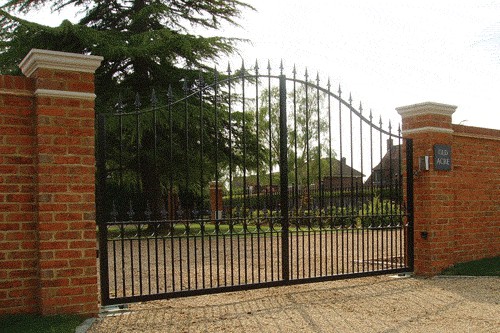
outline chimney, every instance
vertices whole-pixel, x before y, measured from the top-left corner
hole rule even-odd
[[[391,138],[389,139],[387,139],[387,151],[390,151],[393,147],[393,139]]]
[[[341,161],[342,160],[341,162],[343,163],[341,164],[345,166],[346,164],[346,157],[342,157]]]

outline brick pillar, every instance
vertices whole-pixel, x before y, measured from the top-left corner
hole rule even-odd
[[[222,219],[223,205],[223,196],[221,184],[219,184],[217,188],[216,183],[217,182],[211,182],[210,185],[210,195],[211,215],[211,219],[213,220],[217,220]]]
[[[95,315],[98,311],[97,265],[96,258],[95,191],[94,131],[94,72],[103,59],[99,57],[33,49],[20,64],[21,71],[28,77],[34,79],[34,152],[35,170],[34,207],[38,238],[38,265],[39,287],[37,298],[40,314],[73,313],[88,315]]]
[[[447,250],[453,247],[454,237],[451,226],[454,218],[453,205],[454,196],[453,189],[453,159],[451,159],[451,170],[436,170],[436,162],[434,158],[434,145],[449,145],[453,151],[452,145],[453,141],[452,116],[457,106],[429,102],[412,105],[400,107],[396,109],[402,117],[402,125],[403,137],[413,139],[414,173],[414,247],[415,253],[414,270],[417,275],[434,275],[453,263]],[[430,156],[430,167],[428,171],[419,170],[418,158],[424,156]]]

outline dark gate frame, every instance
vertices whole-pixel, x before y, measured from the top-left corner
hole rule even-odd
[[[296,79],[295,71],[292,79],[284,76],[282,67],[280,75],[271,75],[270,71],[266,74],[259,74],[256,66],[255,75],[249,75],[243,67],[240,74],[234,75],[229,71],[226,78],[218,81],[218,72],[214,76],[214,83],[210,85],[204,85],[191,91],[184,86],[185,96],[174,101],[171,90],[164,109],[171,113],[174,105],[180,105],[193,96],[200,96],[209,89],[213,89],[215,96],[215,111],[217,115],[217,96],[219,87],[225,83],[229,88],[229,112],[231,112],[231,85],[235,82],[243,82],[243,101],[245,98],[245,80],[253,80],[258,83],[260,79],[268,80],[270,89],[272,79],[277,79],[279,83],[279,166],[280,173],[279,208],[280,215],[273,218],[273,210],[268,211],[270,216],[266,216],[266,211],[261,219],[261,212],[257,208],[257,220],[270,219],[270,226],[267,231],[261,227],[258,221],[253,233],[248,231],[246,209],[244,204],[243,223],[243,233],[234,230],[241,219],[236,212],[236,222],[228,221],[229,229],[228,234],[222,234],[220,230],[221,223],[218,217],[213,218],[213,214],[207,219],[186,221],[172,215],[167,215],[167,212],[161,212],[160,217],[153,221],[151,217],[152,213],[149,209],[149,203],[144,214],[138,219],[133,218],[135,213],[131,201],[128,220],[118,218],[120,214],[117,210],[114,202],[112,210],[104,204],[109,193],[106,186],[111,173],[107,162],[109,147],[107,141],[107,133],[108,119],[113,118],[119,119],[120,125],[120,164],[119,168],[121,173],[123,168],[121,164],[122,154],[122,120],[128,116],[134,118],[137,125],[137,158],[139,162],[140,148],[139,138],[140,116],[149,113],[154,113],[154,134],[155,160],[157,153],[157,115],[162,109],[155,104],[151,109],[137,109],[127,113],[122,110],[120,105],[118,112],[99,114],[96,121],[97,129],[97,145],[96,158],[97,162],[96,211],[99,234],[99,242],[101,289],[102,304],[106,305],[177,297],[231,291],[301,283],[332,280],[381,274],[413,271],[413,265],[413,150],[413,144],[411,139],[403,139],[400,132],[397,136],[392,133],[389,124],[389,132],[372,123],[372,115],[369,120],[363,116],[361,106],[359,111],[353,107],[351,97],[348,102],[342,99],[340,87],[337,95],[330,91],[330,82],[328,82],[328,88],[324,88],[319,85],[319,78],[316,83],[308,81],[307,70],[305,80]],[[330,96],[339,101],[339,114],[343,107],[348,109],[351,119],[351,164],[353,160],[352,134],[353,128],[352,116],[356,115],[360,120],[360,129],[364,123],[370,126],[370,138],[373,140],[372,128],[380,133],[380,139],[382,143],[382,134],[386,135],[392,140],[393,138],[405,143],[406,159],[406,190],[402,189],[403,181],[399,177],[395,185],[397,187],[396,192],[400,194],[405,193],[404,199],[398,206],[401,211],[393,212],[393,201],[385,204],[390,206],[390,213],[375,214],[371,207],[371,215],[361,212],[356,215],[353,200],[355,193],[359,196],[357,184],[355,192],[352,184],[353,166],[351,166],[351,203],[346,206],[351,208],[351,212],[344,212],[345,205],[344,200],[345,188],[342,188],[342,181],[347,179],[342,170],[344,164],[340,164],[340,180],[341,184],[340,197],[342,203],[340,209],[340,226],[331,224],[330,229],[324,228],[326,234],[322,234],[323,222],[319,221],[319,229],[311,226],[313,218],[310,214],[310,209],[300,217],[297,215],[293,218],[293,209],[289,205],[291,201],[298,201],[298,197],[294,193],[294,189],[290,190],[289,178],[288,143],[287,83],[292,83],[295,95],[295,84],[304,85],[306,92],[306,114],[307,112],[307,90],[310,89],[318,94],[323,92],[328,98],[328,112],[331,113],[330,104]],[[389,268],[384,268],[384,264],[374,263],[378,258],[372,258],[372,264],[362,263],[363,269],[356,272],[353,265],[351,272],[347,266],[347,273],[344,269],[344,238],[347,238],[347,260],[349,260],[349,237],[357,233],[357,257],[359,261],[359,236],[360,228],[355,220],[366,217],[372,219],[368,226],[361,226],[363,241],[366,233],[372,232],[372,257],[376,256],[374,250],[375,243],[373,233],[377,233],[377,256],[379,256],[378,232],[382,232],[382,256],[384,251],[384,230],[388,249],[389,233],[390,231],[391,253],[389,260],[394,260],[392,251],[393,237],[393,230],[397,235],[399,231],[400,242],[399,246],[402,247],[403,237],[405,241],[403,257],[404,262],[395,265],[391,262]],[[240,265],[244,263],[238,262],[238,281],[234,281],[234,271],[228,273],[226,265],[226,237],[231,238],[231,269],[233,269],[233,260],[235,260],[233,252],[233,237],[238,247],[238,261],[240,257],[241,249],[240,250],[241,237],[244,237],[244,243],[247,247],[247,237],[249,237],[252,249],[252,270],[254,270],[254,238],[264,234],[264,247],[270,239],[271,245],[271,278],[268,280],[267,266],[265,266],[266,271],[263,282],[260,278],[260,271],[257,283],[252,273],[252,279],[246,278],[247,270],[245,266],[245,278],[242,284],[240,280]],[[214,287],[211,280],[208,287],[205,282],[205,264],[206,257],[205,248],[210,245],[209,250],[213,252],[212,245],[203,244],[207,236],[209,242],[213,242],[213,237],[216,237],[216,251],[221,251],[219,247],[220,243],[219,237],[223,237],[224,255],[224,271],[226,283],[222,285],[219,277],[220,261],[218,252],[217,254],[217,282]],[[174,247],[178,247],[178,251],[182,252],[184,246],[183,241],[187,242],[186,248],[187,254],[187,265],[191,265],[190,240],[193,246],[196,274],[199,274],[198,270],[203,270],[203,280],[199,281],[197,275],[194,279],[190,275],[190,266],[186,268],[188,272],[187,283],[183,282],[183,273],[182,258],[174,259]],[[319,231],[320,272],[317,276],[316,262],[314,262],[314,274],[311,274],[311,254],[308,252],[309,275],[305,271],[306,259],[304,254],[306,235],[309,239],[307,244],[311,252],[311,234],[314,238],[314,260],[316,260],[317,236]],[[334,274],[334,269],[328,266],[326,256],[324,259],[325,275],[322,271],[323,248],[321,243],[324,239],[326,249],[328,250],[328,235],[331,240],[330,247],[331,255],[329,259],[332,266],[335,258],[338,267]],[[163,254],[163,266],[167,266],[167,248],[172,258],[169,264],[172,268],[170,290],[168,290],[167,275],[167,269],[163,267],[165,274],[162,276],[158,265]],[[330,198],[329,217],[324,208],[324,217],[334,221],[338,217],[332,217],[332,179],[330,178]],[[176,260],[179,260],[181,278],[178,287],[175,286],[176,278],[174,274]],[[190,223],[200,223],[200,235],[190,235]],[[166,235],[161,235],[157,230],[161,224],[169,225],[171,232]],[[376,226],[373,221],[382,215],[391,220],[386,226],[382,222]],[[185,225],[184,234],[180,236],[174,234],[174,230],[177,225]],[[290,252],[293,248],[294,239],[289,238],[292,231],[296,237],[296,247],[297,251],[291,259]],[[339,233],[341,233],[342,261],[342,271],[339,267]],[[273,259],[278,258],[278,266],[282,271],[276,275],[272,271],[274,266]],[[145,228],[153,224],[155,224],[153,234],[144,236]],[[215,231],[210,234],[204,230],[211,223],[215,224]],[[340,153],[342,158],[342,125],[339,125],[340,135]],[[290,218],[295,219],[296,230],[290,230]],[[302,240],[302,258],[303,262],[299,262],[299,244]],[[310,195],[309,182],[309,165],[307,165],[308,176],[307,181],[307,197]],[[217,178],[215,192],[218,193],[222,185]],[[270,167],[270,192],[272,197],[272,168]],[[210,259],[209,270],[212,277],[212,253],[209,253]],[[317,153],[320,159],[318,177],[321,177],[321,153]],[[320,117],[319,96],[318,98],[318,112],[317,119],[319,128]],[[290,271],[295,263],[291,261],[296,261],[295,278]],[[373,180],[371,190],[371,203],[374,204]],[[126,251],[130,253],[131,259],[125,264]],[[278,247],[273,246],[274,237],[281,243]],[[362,246],[363,256],[361,260],[365,261],[365,246],[363,242]],[[228,213],[230,217],[223,218],[224,221],[234,219],[232,213]],[[393,222],[393,218],[405,220],[399,224]],[[330,175],[332,170],[331,145],[330,147]],[[128,228],[133,228],[135,234],[130,237]],[[245,261],[247,265],[247,249],[243,249]],[[219,206],[219,197],[216,193],[216,210]],[[132,291],[126,291],[126,284],[132,285]],[[260,251],[256,255],[259,261],[258,268],[260,270]],[[231,283],[227,284],[227,274],[230,274]],[[281,255],[274,258],[273,249]],[[300,263],[302,263],[303,273],[299,274]],[[134,285],[139,283],[138,292],[134,290]],[[198,245],[202,247],[197,251],[202,251],[201,255],[196,253]],[[269,110],[271,107],[271,96],[269,91]],[[382,196],[383,188],[381,183],[379,196]],[[372,265],[373,269],[365,269],[365,265]],[[261,247],[261,238],[257,238],[258,246]],[[155,254],[151,255],[151,247],[154,247]],[[363,185],[361,185],[361,195],[364,196]],[[355,239],[351,239],[353,252]],[[399,163],[402,163],[401,153],[399,153]],[[384,211],[384,205],[383,200],[380,208]],[[134,262],[134,253],[137,257],[138,262]],[[295,188],[298,194],[298,184],[294,184]],[[332,240],[335,231],[336,243]],[[187,123],[187,103],[186,105],[186,125]],[[382,160],[382,147],[380,147],[380,154]],[[268,260],[266,252],[263,260]],[[245,197],[246,186],[244,188],[243,197]],[[321,190],[322,185],[320,181],[318,186]],[[243,115],[245,111],[244,101],[243,103]],[[362,128],[360,142],[363,139]],[[173,209],[169,201],[168,208]],[[148,252],[146,256],[140,250]],[[333,250],[335,246],[336,252],[334,257]],[[164,286],[160,280],[165,279]],[[234,178],[230,178],[230,182],[234,182]],[[346,219],[352,221],[345,224]],[[271,235],[267,239],[266,232]],[[373,171],[373,155],[372,158],[372,173]],[[366,254],[370,255],[369,247]],[[143,257],[148,263],[142,262]],[[294,99],[294,109],[297,104]],[[318,131],[318,146],[320,140]],[[323,210],[320,209],[320,219]],[[142,271],[146,266],[147,272]],[[398,170],[401,177],[402,170]],[[273,225],[280,225],[274,229]],[[373,150],[373,141],[370,148]],[[309,146],[306,151],[309,155]],[[243,181],[246,182],[246,173]],[[301,223],[307,224],[304,228]],[[234,209],[231,205],[230,212]],[[233,199],[231,191],[231,203]],[[129,264],[132,267],[124,267]],[[131,274],[130,278],[125,274]],[[334,213],[337,214],[337,207]],[[255,96],[257,101],[259,96]],[[392,181],[390,185],[392,191]],[[352,258],[354,262],[354,252]],[[256,185],[260,188],[260,184]]]

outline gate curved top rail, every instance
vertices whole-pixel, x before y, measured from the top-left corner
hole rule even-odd
[[[184,96],[175,99],[171,94],[171,88],[169,91],[166,104],[161,106],[153,106],[132,111],[126,112],[118,112],[106,113],[103,115],[130,115],[146,113],[162,110],[166,110],[170,106],[183,102],[187,99],[194,97],[201,93],[212,89],[216,86],[223,86],[245,80],[248,82],[255,81],[262,79],[274,79],[278,80],[283,76],[287,82],[293,82],[305,85],[314,90],[315,89],[332,97],[338,101],[351,112],[361,119],[365,123],[374,129],[395,138],[402,139],[399,129],[397,134],[387,130],[376,124],[371,120],[363,115],[361,105],[357,110],[352,104],[352,99],[346,100],[341,97],[341,86],[339,85],[337,93],[330,90],[330,79],[328,79],[327,88],[318,84],[313,81],[305,80],[296,77],[296,69],[293,70],[293,77],[289,77],[284,74],[282,69],[280,75],[266,74],[257,72],[254,74],[249,74],[243,67],[244,75],[239,74],[227,75],[219,80],[215,80],[208,84],[204,84],[201,88],[191,89],[191,92]],[[214,71],[213,77],[216,78],[220,75],[218,71]]]

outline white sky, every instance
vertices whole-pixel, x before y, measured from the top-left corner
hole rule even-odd
[[[254,59],[265,62],[268,57],[277,67],[281,58],[287,67],[308,68],[310,74],[319,71],[323,83],[329,76],[336,87],[341,82],[343,92],[352,92],[356,107],[361,99],[365,110],[371,108],[376,113],[400,123],[395,107],[429,101],[451,104],[459,107],[453,117],[454,124],[464,121],[466,125],[500,129],[500,2],[481,0],[470,1],[428,0],[413,1],[397,0],[393,1],[329,0],[254,0],[250,3],[258,10],[246,14],[242,23],[243,29],[227,31],[232,35],[250,39],[252,44],[240,46],[245,63],[254,63]]]
[[[245,12],[241,21],[242,28],[227,28],[216,34],[250,39],[252,44],[240,44],[241,58],[248,64],[253,64],[257,58],[262,67],[269,58],[276,68],[282,58],[289,75],[295,63],[300,74],[307,68],[313,77],[318,70],[323,83],[329,76],[333,86],[342,85],[343,93],[351,92],[357,106],[361,99],[365,110],[372,109],[375,116],[381,114],[384,119],[390,118],[395,123],[401,122],[395,107],[429,101],[451,104],[459,107],[453,117],[454,123],[464,122],[468,125],[500,129],[500,2],[488,0],[421,0],[417,1],[395,0],[368,1],[356,0],[246,0],[258,10]],[[45,24],[54,25],[60,24],[56,18],[47,20],[47,16],[38,13],[27,17]],[[68,11],[58,17],[75,21],[74,16]],[[237,68],[240,64],[239,56],[230,60]],[[225,59],[220,65],[225,68]]]

